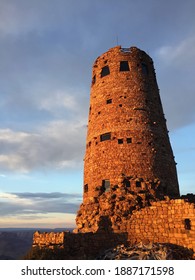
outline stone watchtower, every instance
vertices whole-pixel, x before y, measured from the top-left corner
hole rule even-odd
[[[174,158],[169,139],[152,60],[146,53],[135,47],[123,48],[116,46],[97,58],[93,66],[86,151],[84,162],[84,181],[83,200],[77,213],[76,222],[77,226],[74,230],[74,234],[69,232],[53,233],[34,233],[33,247],[57,249],[52,256],[59,252],[63,259],[96,259],[106,250],[121,244],[126,246],[142,242],[167,243],[171,243],[171,248],[176,249],[180,258],[184,253],[184,259],[191,259],[192,251],[188,252],[182,246],[195,250],[195,196],[191,194],[179,198],[179,189]],[[181,246],[179,248],[173,247],[173,244]]]
[[[83,202],[85,206],[97,197],[97,199],[117,186],[125,185],[126,189],[135,193],[146,190],[156,197],[160,195],[166,195],[172,197],[179,196],[179,189],[175,162],[169,139],[166,123],[161,102],[152,59],[143,51],[135,47],[127,48],[123,48],[116,46],[97,58],[93,67],[87,138],[85,159],[84,160],[84,187]]]

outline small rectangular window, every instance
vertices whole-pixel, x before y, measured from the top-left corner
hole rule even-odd
[[[110,190],[110,181],[107,179],[103,180],[102,181],[102,186],[105,192],[106,192]]]
[[[120,61],[120,71],[130,71],[130,70],[129,66],[128,61]]]
[[[118,144],[123,144],[123,139],[118,139]]]
[[[191,223],[190,219],[185,219],[184,221],[186,231],[187,230],[191,230]]]
[[[88,192],[88,184],[85,184],[84,187],[84,193]]]
[[[132,138],[127,138],[127,143],[129,143],[127,144],[132,143]]]
[[[101,142],[104,141],[112,139],[111,138],[111,133],[109,133],[111,132],[100,135],[100,140]]]
[[[142,73],[146,75],[148,74],[148,66],[144,63],[141,64],[142,69]]]
[[[108,99],[106,102],[106,104],[111,104],[112,103],[112,99]]]
[[[125,180],[125,186],[128,188],[130,188],[130,181],[129,180]]]
[[[110,74],[110,71],[108,66],[104,66],[101,71],[101,77],[103,77]]]
[[[139,188],[141,187],[141,182],[140,181],[136,181],[136,187]]]

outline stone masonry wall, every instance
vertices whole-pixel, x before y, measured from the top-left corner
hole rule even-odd
[[[83,203],[78,211],[76,220],[77,224],[77,228],[75,232],[96,232],[100,226],[109,227],[115,232],[128,232],[128,240],[130,243],[134,243],[145,240],[156,242],[171,243],[195,249],[195,195],[187,195],[179,199],[171,199],[167,196],[156,197],[151,188],[152,182],[148,185],[144,183],[138,192],[133,192],[123,184],[119,187],[108,192],[97,198],[87,204]],[[103,222],[101,217],[107,217],[107,219]]]
[[[38,231],[36,231],[33,236],[33,247],[36,246],[41,247],[39,248],[46,247],[50,249],[54,249],[55,247],[60,248],[64,248],[65,239],[65,235],[69,233],[67,232],[45,232],[41,233]]]
[[[90,232],[72,233],[68,232],[56,233],[41,233],[37,232],[34,234],[33,247],[46,248],[54,249],[55,248],[60,248],[64,250],[65,259],[92,259],[96,257],[105,250],[113,247],[119,244],[134,244],[141,241],[146,242],[171,243],[186,247],[195,251],[195,203],[190,202],[185,199],[170,199],[167,196],[167,200],[157,201],[151,202],[151,206],[146,206],[143,208],[134,209],[127,219],[117,220],[113,226],[109,216],[101,216],[99,226],[96,232]],[[105,202],[105,211],[107,207]]]
[[[124,49],[119,46],[115,46],[97,58],[93,66],[92,81],[88,122],[88,129],[86,143],[86,150],[84,164],[84,187],[83,194],[84,202],[101,195],[105,186],[105,182],[111,186],[117,185],[121,175],[140,178],[145,181],[150,180],[160,180],[164,193],[171,196],[179,195],[179,191],[175,163],[173,154],[170,143],[157,83],[152,59],[143,51],[135,47]]]
[[[152,205],[150,207],[146,207],[138,211],[134,211],[130,219],[127,224],[128,238],[131,242],[137,242],[145,240],[162,243],[171,243],[191,248],[195,251],[195,204],[184,200],[185,199],[175,199],[177,200],[164,201],[152,202]]]
[[[110,191],[104,193],[100,196],[94,198],[82,203],[78,212],[77,213],[76,221],[77,227],[74,232],[80,232],[84,233],[89,232],[97,232],[101,228],[110,229],[115,232],[127,232],[127,223],[131,216],[133,212],[147,206],[150,206],[152,201],[160,199],[156,197],[155,188],[160,183],[151,181],[147,182],[141,181],[135,181],[139,178],[131,178],[130,180],[124,179],[124,182],[118,184],[117,186],[111,187]],[[140,184],[139,187],[136,187],[136,182]],[[161,199],[165,197],[162,195]]]
[[[60,249],[64,259],[94,259],[101,255],[105,250],[116,246],[119,244],[127,244],[127,233],[116,234],[112,232],[108,232],[104,231],[105,232],[87,233],[83,234],[81,233],[75,234],[70,232],[50,233],[45,233],[35,232],[33,240],[33,248],[48,249],[53,249],[51,250]]]

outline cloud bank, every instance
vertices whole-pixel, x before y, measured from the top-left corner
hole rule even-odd
[[[0,168],[4,171],[16,171],[26,173],[36,169],[46,169],[50,170],[79,167],[82,160],[86,130],[86,126],[82,123],[76,122],[55,121],[49,123],[45,126],[41,127],[36,132],[22,132],[9,129],[0,129]]]
[[[42,214],[55,214],[57,219],[57,213],[63,213],[65,218],[65,214],[75,214],[81,202],[81,194],[69,194],[57,192],[51,193],[0,193],[0,204],[1,202],[0,215],[2,217],[7,217],[7,218],[16,216],[31,219],[37,218],[38,216],[41,220]]]

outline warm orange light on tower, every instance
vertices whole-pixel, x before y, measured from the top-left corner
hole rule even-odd
[[[143,51],[135,47],[127,48],[126,49],[116,46],[97,58],[93,66],[92,82],[91,89],[86,150],[84,165],[84,203],[91,198],[100,196],[103,192],[108,191],[112,187],[119,184],[120,180],[126,180],[129,188],[139,189],[149,182],[155,193],[163,193],[170,196],[175,196],[179,195],[179,191],[176,168],[173,154],[170,143],[157,83],[152,59]]]

